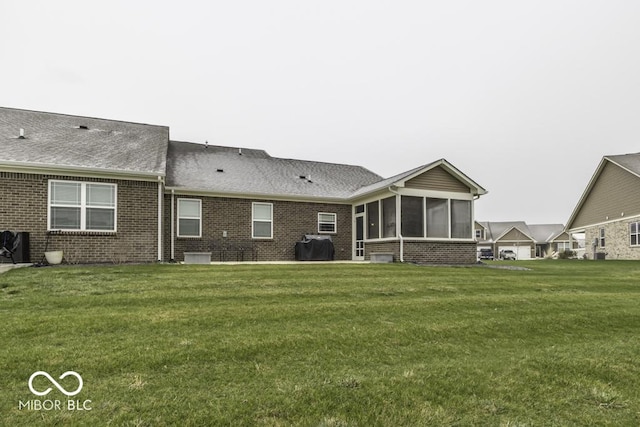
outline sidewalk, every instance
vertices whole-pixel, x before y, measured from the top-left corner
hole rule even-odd
[[[32,266],[34,264],[29,263],[11,264],[0,263],[0,274],[4,273],[12,269]]]

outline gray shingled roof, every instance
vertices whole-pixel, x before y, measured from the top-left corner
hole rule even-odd
[[[630,154],[606,156],[606,158],[614,162],[627,169],[633,173],[640,176],[640,153],[634,153]]]
[[[0,164],[18,166],[75,170],[85,169],[115,173],[165,176],[166,164],[166,155],[169,137],[169,127],[68,115],[7,108],[0,107]],[[20,138],[20,129],[24,129],[24,139]]]
[[[168,153],[166,182],[168,187],[173,187],[186,191],[201,191],[209,193],[274,196],[334,200],[346,200],[359,188],[383,180],[380,176],[360,166],[317,162],[272,157],[262,150],[232,148],[174,141],[170,141]]]
[[[548,243],[564,232],[564,225],[560,224],[533,224],[529,225],[522,221],[508,221],[506,222],[479,222],[486,229],[485,242],[494,242],[507,232],[513,228],[516,228],[534,239],[536,243]]]
[[[564,232],[564,224],[532,224],[527,226],[531,233],[530,235],[539,243],[550,242],[560,235]]]

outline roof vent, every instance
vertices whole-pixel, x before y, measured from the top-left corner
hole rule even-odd
[[[304,179],[308,181],[306,182],[312,183],[311,176],[309,175],[299,175],[300,180],[301,179]]]
[[[224,171],[224,169],[220,168],[216,169],[216,172],[221,173],[225,172]]]
[[[209,144],[207,139],[205,142],[205,148],[208,148]]]
[[[25,139],[25,132],[23,128],[20,128],[19,131],[19,137],[17,138],[21,139]]]
[[[87,130],[89,129],[87,125],[80,125],[76,127],[78,128],[77,129]]]

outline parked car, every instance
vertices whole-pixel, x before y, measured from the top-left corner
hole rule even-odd
[[[499,258],[502,260],[516,260],[516,255],[514,251],[512,250],[501,250],[499,254]]]
[[[494,258],[494,254],[491,248],[481,248],[479,252],[479,259],[482,260],[493,260]]]

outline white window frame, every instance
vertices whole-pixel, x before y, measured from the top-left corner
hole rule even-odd
[[[48,231],[90,232],[105,233],[113,233],[117,232],[117,223],[118,213],[117,209],[118,203],[118,189],[117,184],[113,183],[97,182],[91,182],[64,180],[48,180],[48,193],[47,200],[48,210],[47,227]],[[80,228],[52,228],[52,209],[58,207],[72,207],[80,209]],[[72,184],[76,184],[80,185],[80,203],[76,205],[52,203],[52,188],[56,183]],[[87,208],[92,209],[101,209],[113,211],[113,229],[106,230],[104,229],[90,229],[86,227],[87,217]],[[90,205],[87,201],[87,185],[96,185],[112,187],[114,196],[113,206]]]
[[[486,230],[482,229],[475,229],[475,237],[476,239],[485,240],[484,231]]]
[[[640,222],[629,223],[629,234],[630,238],[629,242],[631,247],[636,247],[640,246]],[[636,238],[636,242],[634,245],[632,242],[632,237],[635,236]],[[635,224],[636,232],[632,232],[632,228]]]
[[[251,234],[253,239],[257,239],[266,240],[273,239],[273,219],[274,215],[273,208],[273,203],[259,202],[252,202],[252,220],[251,227],[252,229]],[[255,222],[270,223],[270,236],[255,236]],[[256,206],[269,206],[271,215],[269,220],[259,219],[255,219],[255,210]]]
[[[605,228],[600,228],[599,231],[599,236],[598,241],[600,249],[601,248],[605,248],[606,240],[605,232]]]
[[[337,234],[337,214],[328,212],[318,212],[318,234]],[[321,218],[322,215],[327,215],[332,216],[333,220],[331,221],[322,221]],[[330,231],[322,230],[322,225],[330,225],[334,228]]]
[[[177,198],[177,237],[188,238],[202,238],[202,200],[193,198]],[[198,235],[185,234],[181,234],[180,223],[181,219],[198,219]],[[180,207],[182,201],[194,202],[198,202],[198,217],[194,216],[182,215]]]

